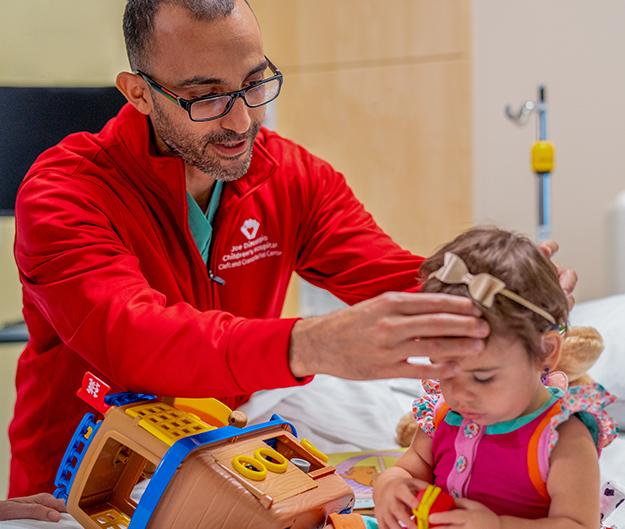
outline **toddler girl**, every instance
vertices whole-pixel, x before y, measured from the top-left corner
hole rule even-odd
[[[439,292],[472,297],[492,329],[485,348],[479,355],[458,358],[456,375],[438,382],[428,381],[423,384],[429,394],[414,403],[415,416],[420,427],[411,445],[395,466],[382,472],[374,489],[375,513],[380,528],[417,527],[411,513],[419,505],[414,494],[432,483],[456,498],[456,510],[429,515],[430,524],[467,529],[557,528],[568,529],[596,529],[599,525],[599,479],[598,452],[614,438],[618,427],[602,409],[612,398],[600,386],[566,390],[544,385],[549,373],[558,360],[568,313],[567,300],[559,285],[556,270],[547,257],[528,239],[495,228],[477,228],[463,234],[425,261],[420,270],[424,292]]]

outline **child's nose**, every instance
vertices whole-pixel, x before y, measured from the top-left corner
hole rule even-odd
[[[475,399],[475,395],[470,389],[467,385],[461,382],[454,382],[452,385],[452,395],[454,399],[459,403],[470,403]]]

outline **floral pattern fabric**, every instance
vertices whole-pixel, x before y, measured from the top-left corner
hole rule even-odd
[[[583,412],[589,413],[597,420],[598,432],[597,449],[598,453],[612,442],[618,433],[619,429],[618,425],[605,410],[608,405],[615,401],[616,397],[607,392],[601,385],[596,382],[592,384],[569,387],[561,401],[562,411],[551,419],[548,447],[548,451],[550,455],[558,440],[557,427],[563,423],[576,413]]]
[[[422,385],[426,394],[413,402],[412,409],[413,414],[418,425],[429,437],[433,437],[434,431],[434,409],[441,396],[440,386],[437,380],[423,380]]]

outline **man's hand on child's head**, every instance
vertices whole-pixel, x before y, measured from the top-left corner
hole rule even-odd
[[[573,292],[578,279],[575,271],[569,268],[563,267],[554,262],[554,264],[558,273],[559,283],[567,297],[569,309],[573,307],[575,300]],[[537,246],[551,259],[556,254],[559,249],[559,245],[554,241],[550,239],[547,239],[540,242]]]
[[[478,353],[484,349],[484,340],[490,332],[487,322],[481,318],[481,312],[469,298],[439,293],[388,292],[379,296],[329,314],[297,321],[292,329],[289,353],[290,368],[294,376],[300,378],[316,374],[327,374],[354,380],[364,380],[386,378],[438,378],[442,375],[449,376],[450,367],[446,363],[455,358]],[[416,357],[431,358],[438,366],[410,363],[409,359]]]

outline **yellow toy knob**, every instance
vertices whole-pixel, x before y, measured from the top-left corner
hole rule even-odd
[[[533,144],[531,151],[532,165],[532,170],[537,173],[548,173],[552,171],[554,167],[554,156],[555,152],[553,144],[548,141],[538,141]]]

